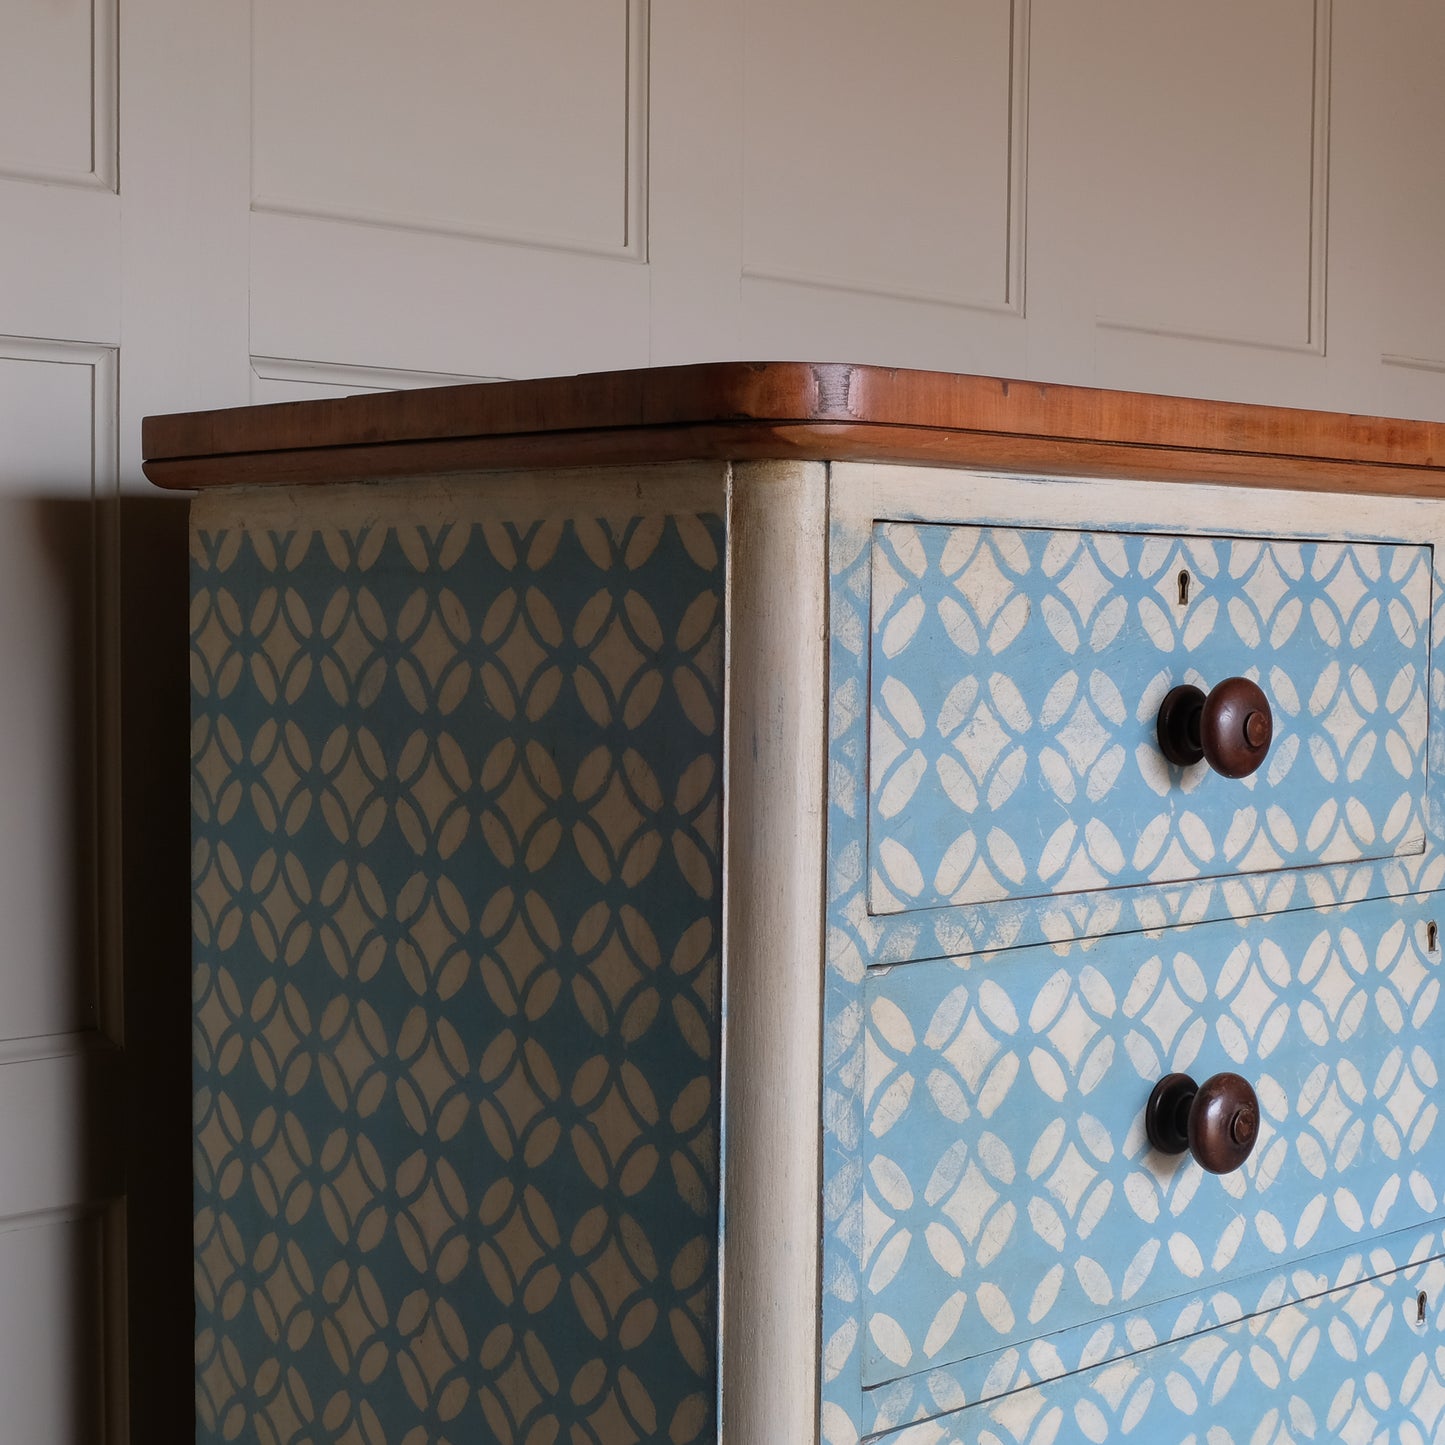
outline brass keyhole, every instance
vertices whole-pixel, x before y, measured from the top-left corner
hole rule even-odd
[[[1177,576],[1178,598],[1178,605],[1182,607],[1188,606],[1191,583],[1191,575],[1187,569],[1181,569]]]
[[[1427,925],[1426,935],[1427,951],[1433,953],[1438,952],[1438,924],[1434,921],[1429,921]]]
[[[1421,1290],[1417,1297],[1417,1310],[1416,1323],[1423,1326],[1426,1322],[1427,1296],[1427,1292]]]

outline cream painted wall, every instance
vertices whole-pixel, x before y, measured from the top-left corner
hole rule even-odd
[[[181,594],[176,529],[139,474],[139,419],[147,413],[451,381],[724,358],[844,359],[1445,419],[1445,173],[1438,163],[1445,123],[1445,8],[1431,0],[800,0],[263,0],[212,6],[176,0],[0,0],[0,663],[9,682],[0,705],[0,1181],[0,1236],[15,1288],[0,1292],[0,1358],[25,1361],[0,1371],[0,1417],[27,1408],[36,1440],[124,1439],[129,1377],[143,1439],[189,1367],[181,1330],[149,1327],[148,1305],[185,1312],[184,1085],[184,991],[184,867],[158,863],[181,838],[184,750]],[[101,1140],[125,1137],[129,1169],[109,1164]]]
[[[393,6],[255,0],[251,127],[250,353],[271,358],[497,376],[726,357],[834,357],[1343,409],[1437,416],[1445,404],[1445,282],[1434,236],[1445,209],[1445,183],[1434,161],[1445,116],[1434,79],[1445,17],[1429,0],[1226,0],[1204,7],[1177,0],[904,0],[750,0],[652,5],[646,0],[546,0],[515,22],[508,6],[459,7],[439,0],[398,11]],[[494,52],[513,57],[505,86],[493,78]]]
[[[256,0],[224,20],[183,18],[175,0],[121,0],[123,290],[110,338],[126,333],[122,471],[132,477],[136,419],[145,411],[401,385],[731,357],[829,357],[1392,414],[1445,416],[1445,264],[1435,239],[1445,215],[1445,180],[1436,161],[1445,114],[1435,73],[1445,46],[1445,13],[1431,0],[1216,0],[905,0],[886,7],[854,0],[533,0],[529,5]]]

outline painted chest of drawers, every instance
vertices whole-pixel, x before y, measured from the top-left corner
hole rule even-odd
[[[1445,1432],[1445,1138],[1440,1131],[1442,857],[1440,593],[1445,427],[854,367],[772,365],[677,368],[152,419],[146,469],[158,484],[192,488],[197,1436],[272,1442],[908,1442],[1436,1440]],[[1197,688],[1161,747],[1160,706]],[[1190,1080],[1150,1113],[1167,1075]]]

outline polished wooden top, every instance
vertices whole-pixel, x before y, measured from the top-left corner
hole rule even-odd
[[[1445,423],[1371,417],[850,364],[718,363],[459,386],[151,417],[143,423],[144,472],[158,486],[187,490],[226,485],[314,483],[525,468],[729,459],[865,460],[1081,475],[1106,475],[1398,494],[1445,495]]]

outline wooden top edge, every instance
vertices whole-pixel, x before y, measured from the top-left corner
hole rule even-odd
[[[1445,424],[841,363],[728,362],[435,388],[151,417],[143,422],[142,446],[147,476],[162,486],[218,485],[240,477],[210,463],[247,458],[242,471],[249,484],[317,479],[335,472],[339,456],[322,463],[318,454],[340,449],[358,463],[453,442],[452,452],[474,451],[473,466],[518,465],[506,456],[535,449],[544,436],[563,455],[565,439],[611,433],[610,462],[657,460],[657,433],[667,432],[666,455],[686,454],[686,430],[697,429],[699,458],[727,453],[726,435],[749,436],[752,456],[760,436],[830,432],[837,424],[870,432],[867,454],[873,459],[937,462],[950,451],[938,435],[1014,437],[1088,446],[1120,446],[1427,470],[1445,468]],[[779,456],[799,456],[796,445],[786,445]]]

